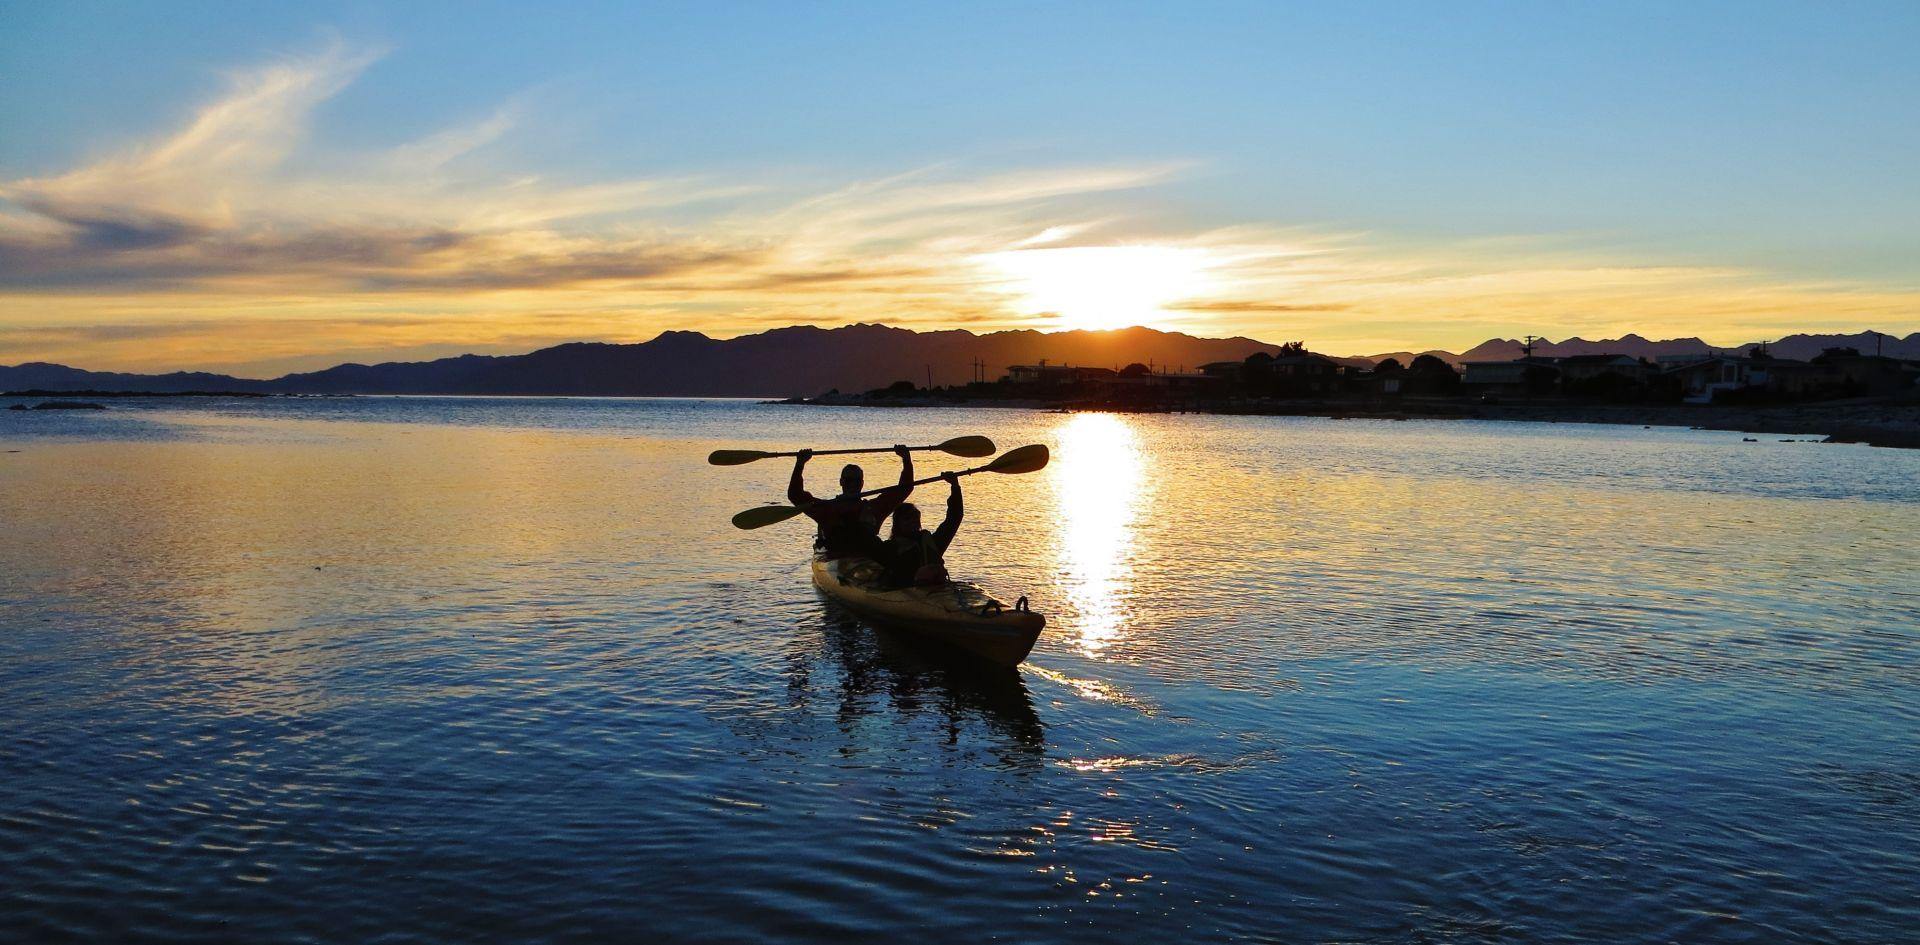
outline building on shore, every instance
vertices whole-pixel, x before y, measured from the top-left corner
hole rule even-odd
[[[1865,395],[1910,393],[1920,387],[1920,361],[1877,355],[1864,354],[1853,348],[1828,348],[1820,355],[1813,358],[1811,364],[1821,369],[1834,388],[1844,394]]]
[[[1479,394],[1545,393],[1551,391],[1557,384],[1561,374],[1557,359],[1540,356],[1528,356],[1517,359],[1502,361],[1465,361],[1462,381],[1463,389]]]
[[[1805,362],[1786,362],[1775,358],[1728,355],[1714,355],[1689,361],[1667,369],[1664,376],[1677,383],[1683,399],[1691,403],[1710,403],[1716,398],[1732,392],[1750,389],[1766,389],[1773,383],[1776,372],[1784,374],[1795,370],[1791,365],[1803,365]]]
[[[1251,388],[1281,396],[1325,396],[1338,393],[1345,366],[1329,357],[1308,351],[1284,349],[1280,355],[1270,355],[1259,351],[1243,361],[1241,381]]]
[[[1106,368],[1043,363],[1032,365],[1013,365],[1007,368],[1006,383],[1018,386],[1049,387],[1068,386],[1107,380],[1116,377],[1119,372]]]
[[[1596,381],[1613,374],[1631,383],[1643,383],[1656,373],[1653,365],[1631,356],[1616,354],[1573,355],[1559,358],[1556,363],[1563,386]]]

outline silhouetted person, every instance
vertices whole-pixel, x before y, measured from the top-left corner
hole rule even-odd
[[[878,530],[889,514],[906,500],[913,488],[913,469],[911,453],[905,445],[895,445],[894,452],[900,457],[902,464],[898,485],[868,499],[858,497],[864,486],[864,472],[859,465],[847,464],[840,473],[841,495],[821,501],[804,490],[804,468],[812,456],[812,450],[799,450],[789,485],[788,500],[818,523],[815,548],[829,558],[875,555],[879,547]]]
[[[946,515],[939,528],[931,532],[923,530],[920,510],[912,504],[903,504],[894,512],[891,536],[881,546],[877,557],[884,567],[882,582],[884,587],[898,588],[916,585],[937,585],[947,583],[949,579],[944,563],[944,554],[953,540],[962,521],[964,512],[961,488],[956,474],[949,472],[941,476],[950,486]]]

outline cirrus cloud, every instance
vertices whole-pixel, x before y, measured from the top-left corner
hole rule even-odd
[[[383,52],[338,43],[229,75],[226,89],[171,132],[47,176],[0,176],[0,352],[14,358],[76,361],[92,367],[272,369],[325,366],[351,351],[497,350],[577,339],[638,340],[672,328],[728,335],[786,324],[882,321],[914,327],[1048,327],[1056,322],[1021,298],[1022,287],[979,260],[1067,258],[1097,281],[1103,259],[1124,268],[1133,247],[1153,244],[1192,256],[1206,291],[1165,305],[1156,323],[1201,333],[1302,337],[1333,351],[1470,345],[1489,332],[1715,334],[1732,343],[1778,330],[1914,326],[1920,307],[1911,288],[1789,281],[1733,267],[1665,265],[1566,248],[1562,237],[1394,246],[1369,234],[1267,223],[1208,227],[1143,211],[1129,195],[1180,179],[1192,161],[978,170],[950,161],[869,180],[812,182],[648,176],[569,183],[488,162],[488,148],[521,133],[538,109],[508,101],[475,121],[367,152],[329,151],[313,142],[314,111],[359,78]]]

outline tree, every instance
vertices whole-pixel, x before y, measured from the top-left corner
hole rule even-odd
[[[1450,364],[1437,356],[1422,354],[1413,360],[1408,369],[1407,392],[1425,395],[1451,395],[1457,393],[1460,385],[1460,376]]]
[[[1405,369],[1396,358],[1388,357],[1376,364],[1373,369],[1376,374],[1387,374],[1400,372]]]
[[[1277,356],[1283,357],[1293,355],[1302,355],[1308,353],[1303,341],[1284,342],[1281,346]]]
[[[1131,378],[1151,375],[1151,370],[1147,365],[1136,362],[1127,365],[1119,371],[1119,376],[1125,378]]]

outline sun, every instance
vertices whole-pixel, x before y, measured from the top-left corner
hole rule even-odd
[[[1137,245],[1131,246],[1023,249],[989,254],[983,260],[1015,298],[1013,305],[1022,315],[1055,317],[1061,329],[1111,329],[1142,325],[1161,327],[1174,317],[1167,305],[1206,294],[1210,287],[1209,260],[1202,249]]]

